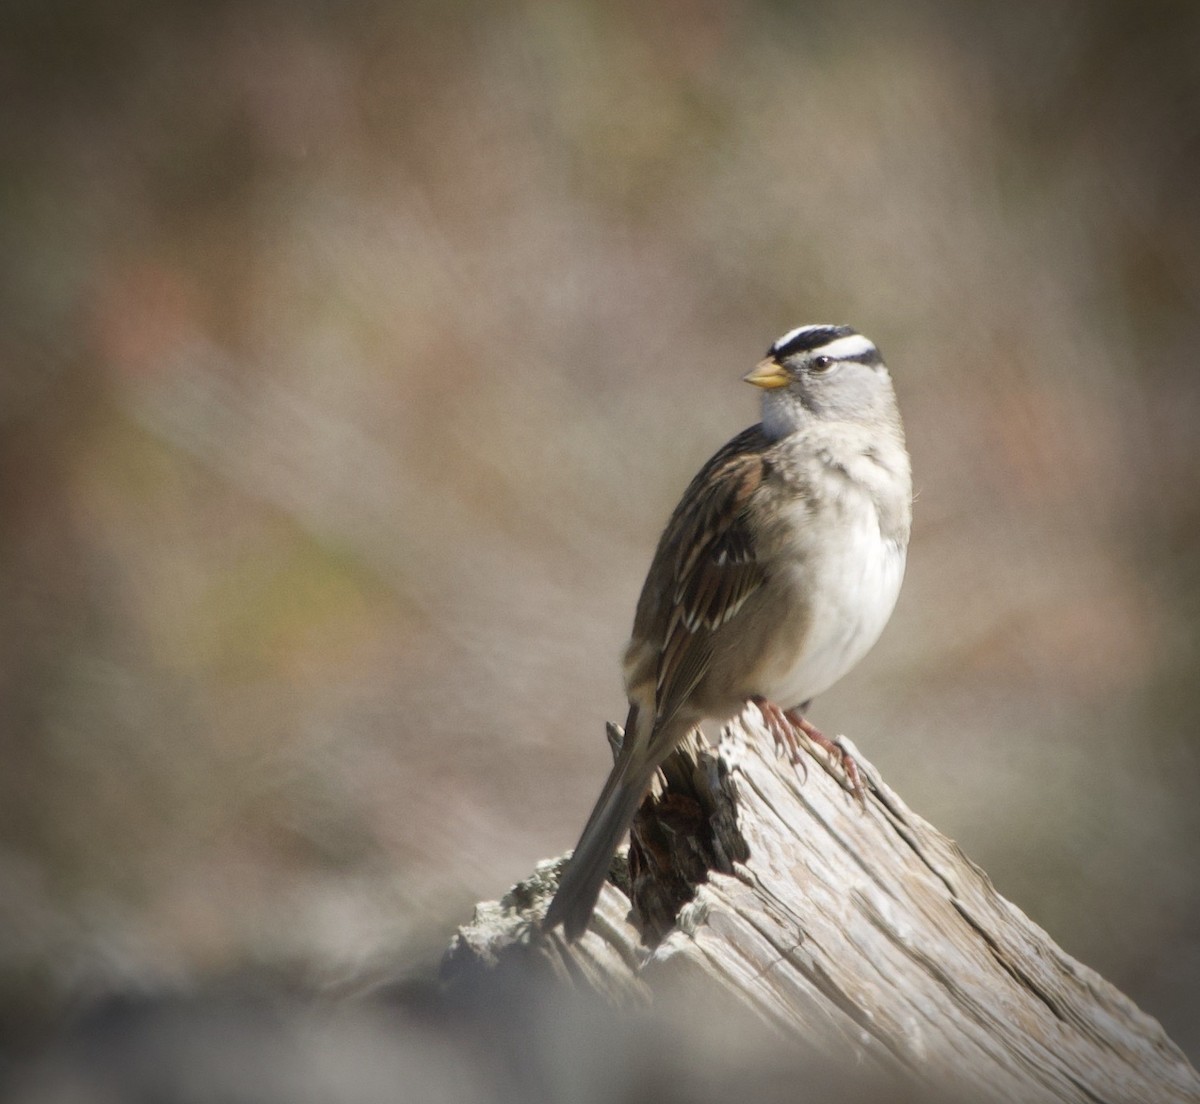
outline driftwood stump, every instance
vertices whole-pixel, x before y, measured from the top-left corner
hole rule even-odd
[[[473,923],[459,930],[442,965],[447,986],[508,967],[592,990],[620,1008],[647,1008],[668,988],[734,1002],[780,1038],[818,1052],[829,1062],[910,1087],[905,1099],[924,1099],[920,1087],[963,1100],[1115,1102],[1200,1101],[1200,1077],[1156,1022],[1093,971],[1073,959],[997,891],[955,844],[910,811],[856,751],[868,794],[862,806],[847,793],[841,772],[815,750],[798,765],[777,758],[754,710],[724,731],[715,752],[698,737],[677,752],[664,769],[666,785],[645,801],[634,826],[628,858],[618,855],[588,932],[574,945],[538,927],[563,860],[547,861],[500,902],[479,905]]]

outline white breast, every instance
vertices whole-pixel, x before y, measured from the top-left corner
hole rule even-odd
[[[864,657],[879,637],[895,606],[905,569],[906,547],[881,535],[878,514],[867,496],[854,494],[840,502],[842,539],[832,546],[827,540],[813,540],[802,563],[792,569],[798,574],[797,582],[811,597],[811,615],[799,654],[784,658],[769,675],[764,692],[769,699],[786,708],[798,706],[828,689],[848,672]]]

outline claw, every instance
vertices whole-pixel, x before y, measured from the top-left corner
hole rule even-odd
[[[836,739],[830,739],[795,710],[790,710],[783,713],[787,721],[830,755],[838,764],[845,775],[850,791],[859,804],[865,806],[865,791],[859,770],[854,759]]]
[[[774,741],[777,755],[786,753],[791,764],[802,768],[803,778],[807,780],[807,764],[803,758],[796,727],[785,711],[767,698],[755,697],[749,700],[759,709],[765,724]]]
[[[825,751],[842,769],[850,792],[860,805],[865,806],[865,792],[860,772],[854,759],[837,740],[827,737],[796,710],[784,710],[768,699],[756,695],[749,700],[758,708],[775,743],[777,754],[786,752],[792,764],[803,768],[803,778],[807,780],[807,764],[801,754],[800,734]]]

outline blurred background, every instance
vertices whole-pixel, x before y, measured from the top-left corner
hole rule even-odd
[[[1200,10],[1193,3],[793,4],[767,0],[269,3],[12,3],[0,17],[0,856],[0,1026],[29,1039],[90,998],[116,993],[186,993],[257,970],[313,990],[431,972],[456,923],[574,840],[610,763],[602,723],[625,715],[618,661],[659,529],[697,466],[757,414],[757,395],[738,381],[776,336],[802,322],[848,322],[874,338],[892,367],[907,425],[918,493],[908,579],[895,616],[875,653],[813,710],[818,725],[850,736],[912,807],[957,840],[1021,909],[1155,1016],[1195,1060],[1200,1053],[1200,678]]]

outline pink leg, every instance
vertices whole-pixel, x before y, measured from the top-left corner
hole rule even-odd
[[[809,722],[795,710],[782,711],[783,718],[829,754],[831,758],[839,763],[845,775],[852,793],[860,803],[865,803],[865,793],[860,774],[854,759],[841,747]]]
[[[802,767],[807,779],[807,767],[801,755],[801,746],[798,739],[796,727],[783,710],[773,702],[760,696],[750,699],[760,710],[767,728],[774,740],[777,752],[786,752],[791,763]]]

